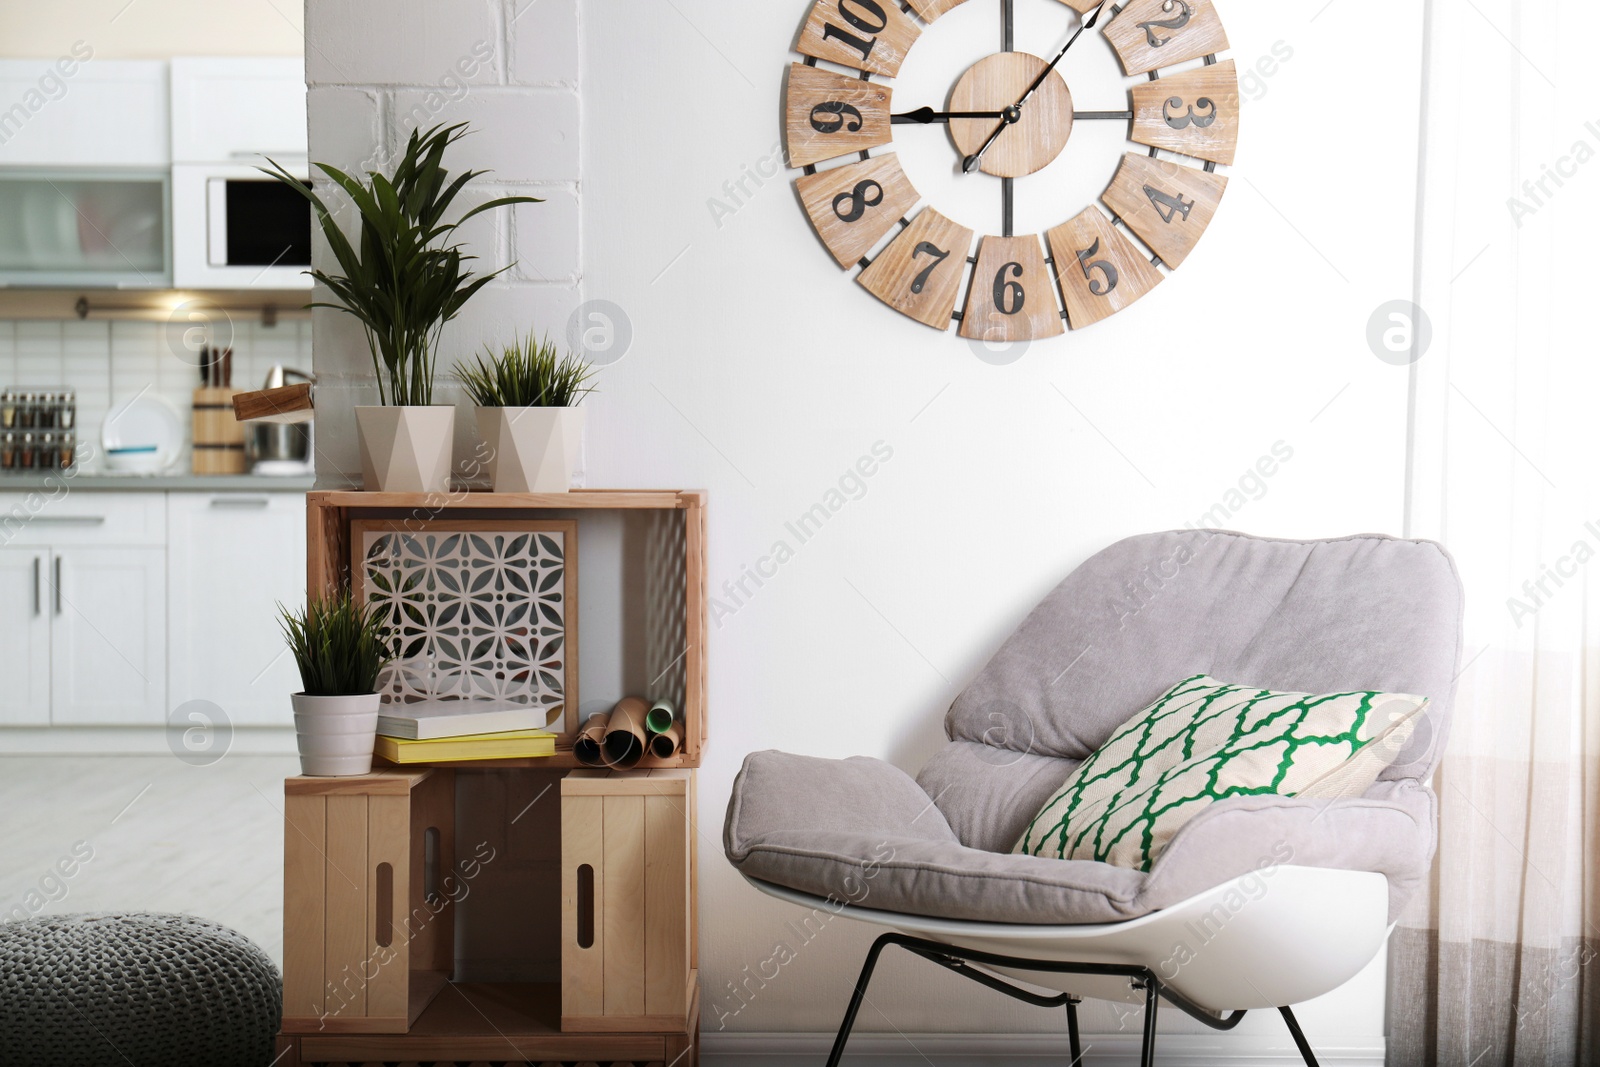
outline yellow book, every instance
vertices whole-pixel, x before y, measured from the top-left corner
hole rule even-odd
[[[469,735],[437,739],[414,740],[381,735],[376,738],[375,753],[392,763],[400,764],[538,757],[554,755],[556,735],[542,730],[520,730],[497,733]]]

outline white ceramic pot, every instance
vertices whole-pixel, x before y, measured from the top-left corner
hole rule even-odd
[[[312,696],[302,693],[292,696],[301,766],[303,775],[333,777],[362,775],[370,772],[381,700],[378,694],[343,696]]]
[[[497,492],[563,493],[570,489],[571,475],[581,446],[585,409],[581,407],[480,408],[476,409],[479,430],[489,450],[487,463],[493,490]]]
[[[357,406],[356,412],[365,490],[370,491],[424,493],[448,492],[452,463],[455,407],[447,405],[406,407],[386,406]]]

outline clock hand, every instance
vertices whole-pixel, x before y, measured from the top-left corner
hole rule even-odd
[[[1060,63],[1085,31],[1094,27],[1109,0],[1104,0],[1084,22],[1083,22],[1050,64],[1043,70],[1013,107],[1019,118],[1021,110]],[[1010,118],[1007,123],[1000,125],[976,152],[964,159],[962,169],[964,173],[970,173],[977,168],[984,154],[991,148],[1008,126],[1018,120]]]
[[[998,119],[1010,124],[1020,119],[1020,112],[1013,108],[1002,111],[958,112],[935,112],[931,107],[923,107],[907,113],[891,115],[891,124],[922,124],[947,123],[952,120],[965,119]]]

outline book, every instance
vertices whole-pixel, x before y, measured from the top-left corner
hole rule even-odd
[[[425,740],[414,740],[379,735],[376,740],[375,753],[392,763],[401,764],[539,757],[552,756],[555,751],[556,735],[540,730],[514,731]]]
[[[560,707],[533,706],[501,700],[432,700],[406,704],[385,704],[380,711],[377,728],[378,735],[414,740],[423,740],[523,730],[542,730],[561,713]]]

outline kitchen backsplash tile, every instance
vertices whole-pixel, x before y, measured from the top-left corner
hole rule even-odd
[[[131,321],[88,321],[0,320],[0,387],[67,387],[77,392],[79,440],[91,444],[97,442],[102,421],[115,406],[143,393],[159,395],[178,411],[187,430],[193,390],[200,386],[198,354],[187,346],[201,340],[199,334],[187,334],[166,323]],[[255,321],[232,323],[231,339],[219,337],[217,342],[234,347],[234,388],[258,389],[274,363],[309,372],[311,367],[311,323],[299,320],[281,320],[272,328]],[[188,469],[186,455],[176,469]]]

